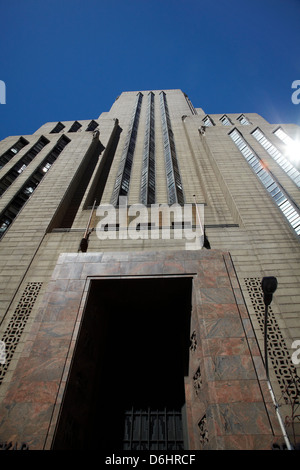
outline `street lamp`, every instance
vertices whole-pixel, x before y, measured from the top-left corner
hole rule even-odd
[[[261,282],[261,286],[263,291],[264,296],[263,297],[265,306],[264,329],[264,343],[265,361],[265,365],[267,381],[268,386],[275,408],[276,413],[283,435],[286,445],[288,450],[292,450],[292,447],[285,429],[285,427],[279,412],[279,407],[269,379],[268,362],[267,339],[267,332],[268,310],[268,306],[271,304],[274,292],[276,291],[278,283],[276,277],[264,277]]]
[[[268,306],[271,304],[273,295],[277,288],[278,282],[277,284],[277,279],[274,277],[265,277],[262,279],[261,286],[263,291],[264,297],[265,310],[264,323],[264,342],[265,362],[265,366],[267,378],[269,380],[268,362],[267,339],[267,332],[268,310]]]

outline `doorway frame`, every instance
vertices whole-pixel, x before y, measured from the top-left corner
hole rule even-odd
[[[71,376],[73,376],[72,382],[74,386],[73,367],[77,359],[77,351],[81,346],[82,337],[81,333],[85,326],[85,322],[91,314],[90,309],[90,293],[93,288],[93,292],[97,287],[98,282],[100,287],[101,282],[111,281],[116,284],[116,289],[118,282],[123,280],[128,281],[166,280],[168,281],[176,279],[188,279],[190,282],[189,287],[184,289],[188,292],[190,288],[191,297],[186,300],[190,301],[189,308],[183,313],[182,318],[184,322],[184,328],[187,330],[188,336],[185,341],[187,345],[187,349],[185,353],[188,359],[184,359],[184,363],[182,371],[182,384],[184,392],[184,400],[180,410],[182,419],[184,450],[189,450],[189,442],[186,405],[187,387],[187,383],[189,375],[189,367],[190,357],[188,345],[191,331],[193,284],[193,277],[189,274],[169,274],[164,276],[160,275],[146,275],[110,276],[91,276],[86,279],[86,289],[87,295],[83,296],[80,308],[82,311],[79,328],[77,328],[77,336],[75,346],[69,354],[69,360],[71,365],[69,369],[68,376],[63,393],[60,410],[56,425],[52,443],[52,448],[56,449],[55,442],[57,433],[65,434],[59,429],[66,400],[69,402],[68,394]],[[100,304],[99,306],[99,315],[102,315]],[[170,312],[168,321],[172,320]],[[108,336],[111,330],[107,330]],[[116,448],[115,451],[123,451]],[[104,315],[110,314],[107,311]],[[186,315],[185,320],[183,315]]]

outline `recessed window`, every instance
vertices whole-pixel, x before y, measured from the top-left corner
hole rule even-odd
[[[300,210],[293,202],[285,192],[279,183],[275,179],[273,175],[266,169],[260,158],[253,150],[243,137],[241,133],[235,128],[229,135],[237,147],[254,171],[270,195],[285,217],[287,221],[298,236],[300,235]]]
[[[237,119],[241,125],[250,125],[250,121],[242,114],[241,116],[237,118]]]
[[[155,134],[154,111],[154,95],[151,91],[148,96],[147,112],[146,119],[146,125],[144,145],[144,149],[142,166],[141,187],[141,203],[145,205],[155,203]]]
[[[137,134],[143,97],[143,94],[139,92],[137,95],[136,101],[130,123],[125,144],[121,158],[120,162],[113,192],[111,202],[114,206],[117,206],[119,197],[128,195],[130,182],[131,170],[132,166]]]
[[[210,116],[207,115],[203,120],[204,126],[209,127],[210,127],[215,125],[213,121],[210,117]]]
[[[287,145],[292,143],[294,142],[293,139],[280,128],[278,128],[278,129],[274,131],[274,134]]]
[[[293,139],[280,128],[279,128],[273,133],[286,145],[285,152],[284,152],[287,157],[291,162],[299,167],[300,161],[300,143],[299,139],[298,141]]]
[[[62,131],[65,127],[61,122],[58,122],[51,132],[49,133],[58,133]]]
[[[171,204],[175,203],[184,204],[184,197],[177,157],[174,136],[171,123],[166,95],[163,91],[160,94],[160,105],[163,136],[163,142],[165,158],[167,183],[168,197],[168,203]]]
[[[5,192],[16,179],[20,174],[24,172],[31,162],[36,156],[49,142],[46,138],[42,136],[34,146],[14,165],[4,176],[0,181],[0,196]]]
[[[228,126],[232,125],[232,123],[228,117],[229,116],[224,115],[221,119],[220,117],[220,120],[224,126]]]
[[[76,132],[83,126],[77,121],[75,121],[71,127],[68,132]]]
[[[45,163],[47,164],[43,167],[42,171],[45,173],[51,168],[51,164],[49,163]]]
[[[92,120],[89,124],[86,130],[87,131],[93,131],[97,128],[99,124],[96,121]]]
[[[24,146],[28,145],[29,142],[22,137],[13,145],[13,146],[2,155],[0,157],[0,169],[8,163]]]
[[[26,168],[27,167],[24,163],[17,171],[17,173],[21,174]]]
[[[251,135],[259,142],[268,153],[280,166],[295,183],[300,188],[300,173],[284,155],[270,142],[258,127]],[[289,143],[288,139],[285,141]]]
[[[2,238],[6,231],[17,216],[24,205],[43,179],[45,175],[43,169],[47,166],[48,170],[56,160],[64,148],[71,140],[64,136],[63,135],[49,154],[44,159],[16,194],[0,215],[0,238]]]

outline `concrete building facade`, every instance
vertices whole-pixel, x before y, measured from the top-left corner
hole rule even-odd
[[[31,135],[7,137],[0,144],[0,302],[1,363],[0,368],[0,444],[38,449],[169,450],[269,449],[299,444],[299,430],[295,411],[299,405],[300,291],[299,245],[300,225],[300,169],[291,152],[300,136],[299,126],[272,124],[253,113],[207,115],[201,108],[195,108],[186,94],[179,90],[150,90],[122,93],[107,112],[94,119],[81,121],[46,123]],[[265,307],[261,283],[263,277],[276,277],[278,285],[268,310],[268,347],[269,376],[265,371]],[[176,219],[175,210],[184,215],[183,208],[192,216],[187,226]]]

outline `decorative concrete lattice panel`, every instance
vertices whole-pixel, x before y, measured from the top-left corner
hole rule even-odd
[[[30,282],[26,286],[14,313],[1,339],[5,345],[5,363],[0,365],[0,386],[3,381],[5,375],[13,358],[16,349],[19,343],[20,339],[39,293],[42,286],[42,282]]]
[[[293,364],[286,344],[271,306],[268,306],[268,353],[281,390],[284,401],[289,404],[292,399],[296,403],[300,403],[300,380],[297,374],[296,369]],[[252,305],[256,315],[261,331],[264,332],[264,319],[265,307],[263,299],[263,293],[261,287],[261,278],[245,278],[244,280],[251,300]]]

